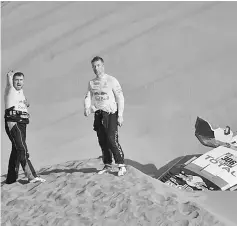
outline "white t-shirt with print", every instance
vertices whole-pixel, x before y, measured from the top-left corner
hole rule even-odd
[[[115,77],[106,74],[101,78],[95,78],[90,81],[89,82],[87,95],[86,95],[84,104],[86,109],[87,108],[91,108],[95,111],[96,110],[101,110],[105,111],[109,113],[115,113],[118,109],[118,113],[121,115],[123,114],[124,106],[124,97],[122,91],[122,89],[118,81]]]
[[[10,108],[14,106],[16,110],[24,112],[28,112],[26,104],[24,103],[26,99],[24,95],[24,93],[22,89],[18,91],[13,87],[10,87],[5,90],[5,109],[6,109]]]

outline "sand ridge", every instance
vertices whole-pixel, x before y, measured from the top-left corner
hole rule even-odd
[[[135,226],[140,225],[193,226],[197,225],[216,226],[224,226],[225,224],[218,221],[215,217],[192,200],[192,196],[198,195],[190,193],[182,196],[180,192],[168,187],[156,179],[156,188],[152,178],[144,174],[131,166],[128,166],[128,173],[123,177],[117,177],[116,167],[113,172],[101,175],[97,175],[98,169],[102,168],[102,163],[100,159],[89,159],[81,161],[73,161],[42,168],[39,172],[41,176],[48,181],[42,184],[28,184],[23,177],[15,184],[9,185],[2,183],[2,225],[17,225],[21,226],[26,225],[61,225],[66,226],[83,225],[106,226],[115,225],[122,226],[129,225]]]

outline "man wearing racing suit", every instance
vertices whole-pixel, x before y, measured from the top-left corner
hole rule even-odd
[[[124,154],[120,144],[118,140],[118,125],[122,127],[123,120],[124,102],[124,98],[121,86],[116,78],[105,73],[104,70],[104,60],[100,57],[97,56],[93,58],[91,62],[93,70],[96,76],[94,79],[90,80],[88,86],[88,90],[85,97],[84,104],[84,115],[87,116],[91,113],[94,113],[94,129],[97,134],[99,144],[102,150],[104,167],[99,173],[99,175],[112,169],[112,155],[113,155],[115,162],[118,166],[119,170],[118,172],[118,176],[123,176],[126,172],[126,168],[124,162]]]
[[[24,78],[24,74],[20,72],[9,71],[7,75],[7,84],[4,97],[5,103],[5,129],[8,136],[12,144],[12,148],[9,161],[7,178],[6,181],[7,184],[11,184],[17,181],[18,177],[20,163],[27,178],[30,183],[39,182],[44,182],[45,180],[37,176],[37,175],[29,159],[29,155],[26,143],[26,127],[29,122],[29,117],[28,110],[29,104],[25,97],[23,92]]]

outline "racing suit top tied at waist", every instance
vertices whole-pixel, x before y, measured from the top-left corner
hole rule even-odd
[[[102,110],[97,110],[95,113],[95,118],[94,127],[96,131],[100,124],[102,124],[106,129],[108,128],[109,120],[109,116],[111,113],[106,112]]]
[[[16,122],[28,124],[29,122],[30,115],[26,112],[21,111],[17,110],[13,110],[16,108],[14,106],[5,110],[5,115],[4,117],[6,121]]]

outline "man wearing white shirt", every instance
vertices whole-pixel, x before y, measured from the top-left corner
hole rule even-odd
[[[104,60],[100,57],[97,56],[92,59],[91,64],[96,77],[89,82],[87,91],[84,102],[84,115],[87,116],[91,113],[94,113],[94,129],[97,133],[98,141],[100,146],[102,150],[103,156],[104,168],[98,173],[101,174],[110,170],[111,170],[112,158],[112,154],[117,165],[118,163],[119,170],[118,175],[123,176],[126,172],[126,168],[124,164],[124,154],[121,146],[118,141],[118,125],[122,126],[123,122],[124,100],[122,89],[118,81],[115,77],[109,75],[104,72]]]
[[[30,182],[44,182],[45,180],[37,176],[37,175],[29,159],[29,155],[26,143],[26,127],[29,122],[29,117],[28,110],[29,104],[23,93],[24,78],[24,74],[20,72],[9,71],[7,75],[7,84],[4,97],[5,103],[5,129],[8,136],[12,144],[12,150],[10,156],[8,168],[8,172],[6,182],[7,184],[11,184],[17,181],[18,178],[19,168],[20,163],[26,176]]]

